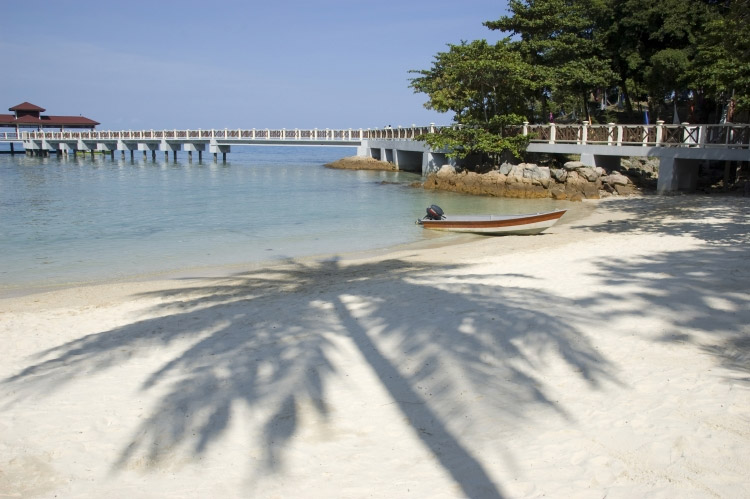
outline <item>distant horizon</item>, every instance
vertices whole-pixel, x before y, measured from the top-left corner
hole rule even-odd
[[[136,13],[131,19],[90,0],[83,0],[72,7],[50,2],[40,8],[38,3],[12,3],[4,6],[5,24],[0,40],[6,67],[12,68],[0,82],[3,109],[26,101],[48,109],[49,114],[87,117],[100,123],[96,130],[183,129],[315,129],[359,129],[452,123],[452,113],[439,113],[423,108],[428,96],[414,93],[409,86],[410,70],[430,69],[434,55],[461,41],[477,39],[499,40],[503,34],[486,29],[481,23],[507,14],[507,2],[480,0],[459,4],[445,0],[405,2],[385,0],[373,5],[327,0],[311,5],[305,2],[287,2],[283,9],[265,4],[228,1],[216,10],[194,0],[177,3],[137,1],[128,5],[128,11]]]

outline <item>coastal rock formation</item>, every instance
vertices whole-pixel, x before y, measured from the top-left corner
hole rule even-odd
[[[552,198],[560,200],[579,201],[583,199],[593,199],[613,195],[628,195],[636,193],[637,189],[627,176],[619,172],[608,172],[602,168],[588,166],[578,161],[572,161],[564,164],[562,168],[556,168],[527,163],[517,164],[503,163],[498,169],[482,174],[465,171],[457,171],[453,166],[445,165],[437,172],[429,175],[423,184],[424,189],[445,190],[470,194],[517,198]]]
[[[331,168],[357,170],[385,170],[390,171],[398,169],[394,164],[388,162],[377,160],[373,158],[365,157],[353,156],[340,159],[334,162],[326,164],[325,166]]]

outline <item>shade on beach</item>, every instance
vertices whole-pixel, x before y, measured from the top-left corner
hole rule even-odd
[[[0,491],[8,495],[50,497],[303,497],[741,497],[750,495],[750,374],[747,361],[750,346],[749,199],[688,196],[620,199],[600,202],[587,218],[562,221],[543,235],[495,238],[472,237],[454,246],[398,250],[383,256],[299,260],[201,276],[75,288],[0,300],[0,330],[7,350],[0,371]]]

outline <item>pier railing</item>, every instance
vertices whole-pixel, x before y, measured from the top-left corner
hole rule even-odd
[[[527,123],[517,128],[521,134],[531,136],[530,143],[626,146],[694,147],[717,148],[750,148],[750,124],[735,124],[695,125],[686,123],[669,125],[659,122],[653,125],[590,124],[584,122],[580,124],[556,124],[534,125]]]
[[[650,125],[591,124],[584,122],[580,124],[525,124],[506,128],[506,134],[521,134],[529,136],[531,143],[625,146],[691,147],[706,148],[733,148],[750,149],[750,124],[665,124],[661,122]],[[306,142],[352,142],[353,146],[364,140],[414,140],[421,135],[439,130],[444,127],[429,125],[430,126],[390,127],[374,129],[229,129],[93,131],[58,131],[0,132],[0,141],[33,141],[37,140],[70,141],[77,140],[106,142],[118,140],[139,141],[166,141],[185,142],[214,141],[251,143],[255,141]]]
[[[88,131],[37,131],[0,134],[0,139],[11,140],[82,140],[101,141],[124,140],[171,140],[188,142],[197,140],[248,141],[256,140],[303,141],[343,141],[360,142],[365,139],[395,139],[412,140],[420,135],[435,129],[435,127],[389,127],[381,129],[250,129],[166,130]]]

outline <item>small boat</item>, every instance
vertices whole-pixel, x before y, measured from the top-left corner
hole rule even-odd
[[[427,210],[427,215],[416,222],[425,228],[456,232],[465,232],[492,235],[527,235],[540,233],[553,225],[562,217],[566,210],[557,210],[543,213],[516,215],[484,215],[446,216],[441,208],[433,204]]]

